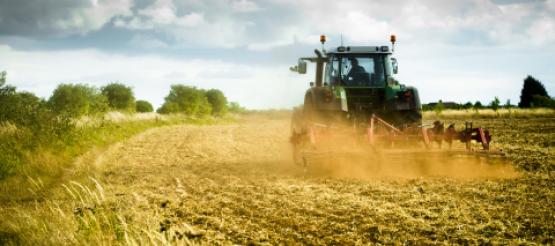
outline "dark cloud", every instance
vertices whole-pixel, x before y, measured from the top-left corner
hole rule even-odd
[[[338,44],[338,38],[341,33],[346,42],[357,44],[380,43],[395,31],[404,42],[428,44],[433,43],[447,43],[455,45],[512,45],[522,43],[529,39],[530,27],[548,34],[535,42],[541,44],[555,42],[555,37],[549,34],[555,26],[555,1],[467,1],[447,2],[440,0],[416,1],[371,1],[359,0],[319,3],[309,0],[290,1],[286,0],[201,0],[69,0],[34,0],[24,1],[0,0],[0,39],[13,46],[22,45],[9,41],[8,36],[26,37],[43,41],[35,45],[47,48],[95,48],[126,53],[139,52],[164,52],[182,54],[189,53],[196,54],[200,50],[217,53],[238,53],[245,50],[258,51],[268,49],[280,50],[295,44],[313,45],[313,40],[321,33],[331,35],[330,41]],[[226,49],[237,49],[231,52]]]
[[[9,35],[37,37],[61,36],[69,34],[78,33],[84,34],[92,30],[96,30],[100,28],[115,15],[126,13],[130,5],[130,1],[124,0],[117,0],[113,1],[105,0],[28,0],[22,1],[4,0],[0,0],[0,35],[4,36]]]
[[[53,25],[56,21],[70,18],[72,13],[77,9],[85,8],[90,5],[90,1],[84,0],[34,0],[24,1],[0,0],[0,33],[3,35],[17,35],[30,36],[46,35],[53,32],[57,32]]]

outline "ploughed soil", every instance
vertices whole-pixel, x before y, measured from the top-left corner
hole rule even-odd
[[[307,172],[292,163],[289,139],[289,119],[283,118],[250,117],[236,124],[205,126],[176,126],[153,129],[122,143],[113,146],[96,158],[100,179],[107,197],[115,201],[110,206],[121,214],[128,225],[142,230],[147,235],[160,234],[172,242],[196,242],[212,244],[327,244],[344,245],[374,243],[400,243],[417,244],[441,242],[462,244],[491,243],[555,243],[555,189],[553,148],[555,135],[555,119],[528,119],[480,120],[491,128],[498,147],[504,148],[508,154],[509,163],[493,165],[476,161],[444,164],[438,161],[414,163],[419,167],[387,166],[387,161],[383,162],[381,169],[362,169],[339,164],[330,171],[314,169]]]

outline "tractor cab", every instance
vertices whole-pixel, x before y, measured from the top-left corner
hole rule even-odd
[[[387,52],[389,47],[383,45],[383,48],[375,47],[346,47],[340,46],[335,51],[326,53],[327,59],[325,70],[324,83],[331,86],[356,87],[361,87],[384,88],[386,84],[386,78],[391,77],[392,71],[391,53]]]

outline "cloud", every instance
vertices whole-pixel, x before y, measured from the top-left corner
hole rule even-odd
[[[551,17],[545,17],[534,21],[528,29],[527,33],[531,40],[533,44],[555,43],[555,18]]]
[[[293,43],[294,39],[305,44],[308,38],[324,33],[337,38],[341,33],[347,41],[358,43],[380,42],[394,31],[407,42],[485,45],[524,45],[531,38],[530,31],[548,28],[555,22],[555,0],[537,1],[506,1],[472,0],[444,2],[439,0],[389,1],[372,1],[358,0],[318,3],[311,0],[268,0],[264,1],[246,0],[140,0],[39,0],[34,0],[17,3],[4,0],[0,4],[0,35],[43,36],[52,33],[56,35],[86,34],[99,30],[108,25],[142,34],[159,33],[174,41],[169,46],[184,47],[227,48],[248,47],[252,50],[262,50]],[[534,46],[553,42],[552,38],[535,38]]]
[[[127,16],[131,14],[132,0],[93,0],[89,1],[85,0],[32,0],[28,1],[1,1],[0,4],[0,32],[4,35],[15,35],[30,36],[45,35],[64,36],[74,34],[79,34],[83,35],[100,29],[116,16]]]

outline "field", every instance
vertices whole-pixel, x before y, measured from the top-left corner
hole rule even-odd
[[[61,185],[46,190],[40,178],[28,178],[29,189],[37,195],[31,199],[3,199],[0,204],[0,243],[17,244],[221,244],[326,244],[345,245],[375,243],[426,244],[436,243],[459,244],[555,244],[555,118],[547,116],[521,118],[507,117],[474,119],[475,124],[487,126],[493,133],[496,146],[504,149],[510,162],[504,169],[493,169],[471,166],[438,175],[417,172],[392,174],[383,177],[365,176],[355,172],[305,174],[302,169],[290,163],[289,122],[286,114],[244,116],[238,123],[204,126],[182,125],[155,128],[103,149],[94,149],[79,158],[67,169]],[[456,117],[444,121],[461,124],[462,120]],[[460,176],[459,170],[464,170],[467,175]]]

